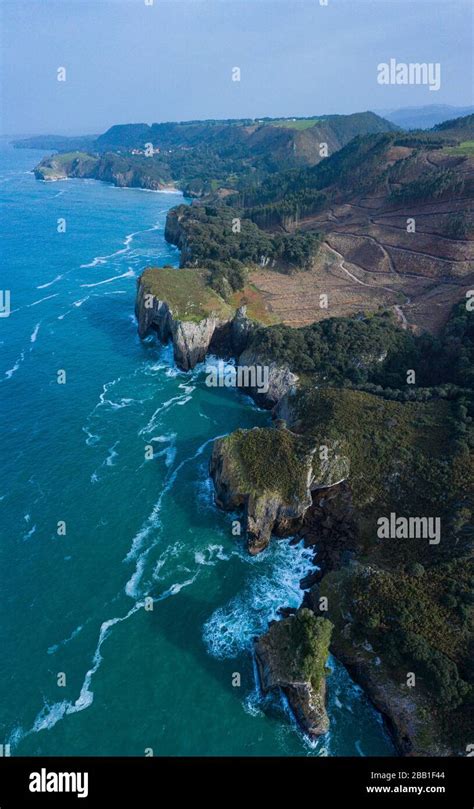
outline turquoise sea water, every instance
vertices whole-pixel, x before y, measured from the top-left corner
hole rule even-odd
[[[176,370],[169,347],[138,339],[133,314],[136,278],[147,264],[178,263],[178,252],[163,240],[166,210],[182,200],[180,195],[116,188],[92,181],[37,182],[31,172],[42,153],[14,149],[1,143],[0,194],[3,208],[1,289],[11,290],[11,316],[0,320],[0,390],[2,463],[0,468],[1,574],[0,742],[11,744],[12,755],[143,755],[152,748],[155,755],[389,755],[393,750],[376,713],[342,667],[336,664],[328,682],[331,732],[312,746],[298,731],[281,697],[263,699],[256,684],[251,652],[252,640],[276,616],[279,606],[297,606],[303,597],[298,582],[312,564],[308,551],[278,540],[254,560],[231,534],[231,516],[216,510],[207,469],[213,439],[237,428],[269,424],[269,416],[238,392],[206,388],[204,365],[187,374]],[[145,446],[154,445],[154,460],[145,461]],[[153,611],[143,609],[146,595],[155,599]],[[66,219],[66,233],[57,233],[57,219]],[[66,371],[66,384],[58,384],[58,371]],[[231,685],[237,671],[241,676],[241,687]]]

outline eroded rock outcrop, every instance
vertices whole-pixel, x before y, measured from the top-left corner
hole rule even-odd
[[[328,656],[332,625],[326,618],[316,617],[310,609],[301,608],[293,615],[271,624],[267,633],[255,640],[255,654],[261,683],[263,690],[282,689],[299,724],[310,737],[315,738],[327,732],[329,728],[329,719],[325,708],[326,694],[326,663]]]
[[[188,270],[176,270],[172,268],[150,268],[143,273],[138,282],[135,312],[137,318],[139,335],[142,339],[152,330],[156,331],[162,341],[172,340],[175,360],[178,366],[183,370],[191,370],[198,363],[203,361],[219,331],[225,329],[232,318],[232,311],[218,295],[204,285],[204,281],[198,271]],[[186,284],[191,288],[194,297],[187,293]]]
[[[232,350],[235,356],[239,357],[244,352],[255,329],[255,323],[248,318],[247,313],[247,307],[244,305],[237,309],[232,322],[231,331]]]
[[[244,528],[246,532],[249,552],[256,555],[268,545],[272,533],[282,536],[292,535],[300,526],[303,516],[312,503],[312,489],[331,486],[339,482],[341,474],[341,457],[336,447],[326,456],[320,457],[319,448],[281,426],[281,429],[269,428],[255,428],[251,430],[239,430],[224,438],[215,440],[210,465],[210,471],[215,487],[217,504],[226,510],[244,509]]]
[[[265,407],[273,407],[286,395],[295,391],[298,381],[298,376],[291,371],[288,366],[266,361],[250,346],[242,352],[238,358],[238,365],[243,366],[251,367],[261,366],[265,368],[268,375],[268,383],[267,390],[263,391],[256,387],[250,387],[248,390],[257,403]]]

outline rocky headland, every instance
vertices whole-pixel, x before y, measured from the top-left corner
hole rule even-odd
[[[244,364],[263,363],[271,370],[267,393],[248,389],[260,403],[273,410],[273,427],[239,430],[215,442],[209,466],[219,507],[241,515],[249,553],[260,553],[274,537],[299,535],[314,550],[317,569],[302,582],[304,592],[303,609],[272,626],[254,645],[263,690],[282,688],[301,727],[311,736],[326,732],[324,656],[320,642],[311,644],[313,620],[333,630],[325,634],[331,651],[347,668],[382,715],[401,755],[449,755],[462,753],[465,736],[463,705],[468,692],[465,624],[459,606],[469,587],[468,568],[464,564],[468,545],[461,513],[472,483],[468,457],[453,451],[452,402],[438,398],[427,402],[397,402],[359,390],[315,386],[305,375],[294,374],[290,367],[261,354],[255,336],[259,327],[242,307],[234,309],[206,284],[206,271],[195,269],[147,269],[139,279],[136,311],[140,336],[156,331],[162,340],[172,339],[177,365],[187,371],[212,352]],[[377,518],[389,513],[441,515],[444,526],[443,542],[382,540],[377,535]],[[353,359],[355,366],[385,363],[386,352],[364,345]],[[316,682],[307,674],[314,666],[320,673]],[[410,687],[409,673],[415,673],[418,687]],[[301,641],[302,626],[306,626],[306,642]],[[452,600],[443,594],[451,586]]]
[[[297,721],[310,738],[315,738],[326,733],[329,728],[329,718],[326,711],[326,662],[328,657],[332,625],[326,618],[315,616],[314,612],[306,608],[301,608],[295,614],[272,623],[266,634],[255,640],[255,655],[262,688],[265,692],[281,688],[286,697]]]

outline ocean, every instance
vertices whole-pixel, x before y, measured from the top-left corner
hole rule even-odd
[[[392,755],[394,749],[375,710],[341,665],[332,659],[328,683],[331,732],[311,744],[295,725],[282,696],[262,696],[255,675],[251,640],[277,616],[279,606],[299,606],[303,595],[298,582],[313,564],[310,551],[278,539],[260,556],[251,559],[240,540],[232,536],[232,516],[217,510],[207,469],[213,440],[239,427],[269,425],[271,417],[240,392],[205,386],[206,364],[187,374],[176,369],[171,350],[152,337],[139,341],[133,312],[137,276],[149,264],[179,264],[179,252],[163,240],[166,211],[183,200],[180,193],[158,193],[118,188],[91,180],[68,180],[49,184],[36,181],[31,171],[44,154],[36,150],[15,150],[4,140],[0,142],[0,193],[3,211],[1,289],[10,291],[11,316],[0,318],[0,398],[3,458],[0,469],[1,575],[0,743],[9,744],[11,755],[317,755]],[[154,446],[153,460],[145,460],[147,446]]]

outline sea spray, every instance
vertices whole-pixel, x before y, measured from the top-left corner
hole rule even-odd
[[[283,607],[298,608],[304,595],[299,583],[307,572],[314,568],[312,560],[313,552],[305,547],[302,541],[292,547],[290,538],[285,540],[273,540],[267,550],[255,557],[248,557],[249,571],[248,579],[243,591],[234,597],[230,602],[214,611],[205,624],[203,630],[203,638],[210,653],[215,657],[223,659],[235,657],[245,650],[251,650],[253,637],[265,632],[270,621],[279,618],[279,609]],[[259,569],[264,563],[265,567],[264,572]]]

